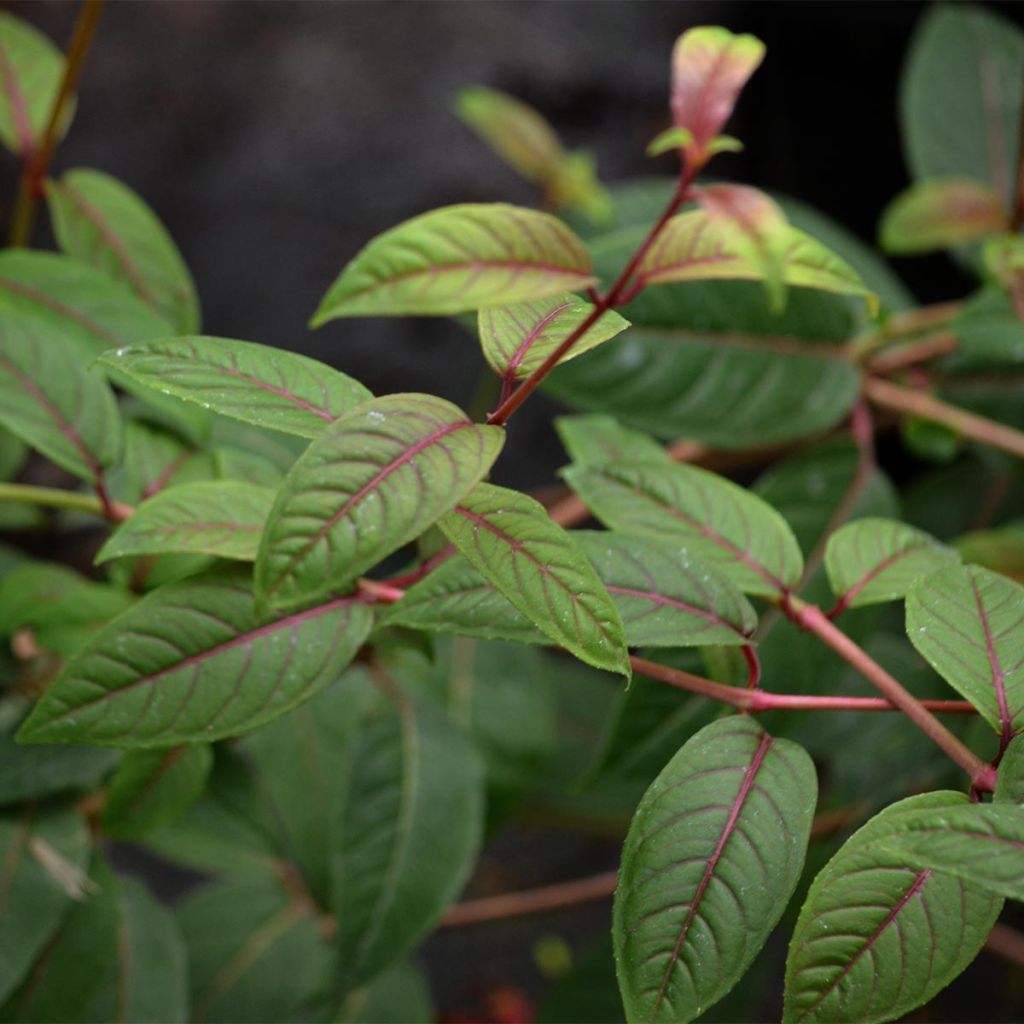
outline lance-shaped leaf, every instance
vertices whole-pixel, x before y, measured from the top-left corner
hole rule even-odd
[[[1024,809],[1009,803],[995,804],[972,804],[911,812],[901,816],[897,827],[883,843],[884,849],[918,870],[934,870],[958,877],[972,885],[1011,899],[1024,900]]]
[[[0,423],[57,464],[80,477],[92,481],[118,457],[121,440],[121,427],[113,394],[100,373],[83,367],[74,346],[61,336],[49,333],[39,321],[8,312],[0,324]]]
[[[825,565],[833,591],[845,607],[855,607],[902,598],[917,579],[959,559],[958,554],[923,531],[894,520],[870,517],[846,524],[829,537],[825,551]]]
[[[813,881],[794,931],[787,964],[784,1023],[872,1024],[900,1018],[938,993],[972,961],[986,939],[1002,906],[1002,899],[942,872],[915,869],[902,857],[888,851],[885,844],[908,814],[967,805],[967,797],[956,792],[932,792],[900,801],[879,814],[850,838]]]
[[[65,58],[48,38],[26,22],[6,12],[0,12],[0,140],[15,155],[26,158],[36,149],[46,125],[64,75]],[[70,118],[65,117],[58,127],[62,135]]]
[[[490,583],[462,555],[454,555],[430,572],[425,578],[414,585],[388,611],[382,619],[382,625],[392,625],[494,640],[546,645],[551,640]]]
[[[255,560],[263,527],[274,501],[274,492],[266,488],[236,481],[208,481],[180,485],[161,491],[141,504],[133,515],[120,525],[96,555],[97,563],[119,557],[174,552],[212,555],[217,557],[250,561]]]
[[[399,695],[391,708],[380,708],[364,722],[353,754],[346,792],[340,797],[332,827],[330,907],[338,923],[337,946],[342,983],[348,988],[358,986],[401,958],[430,930],[464,884],[477,854],[483,823],[483,765],[468,738],[435,703]]]
[[[622,621],[599,577],[566,531],[552,521],[541,504],[521,493],[481,483],[438,523],[458,549],[515,607],[549,637],[588,664],[629,676],[630,670]]]
[[[817,794],[815,771],[809,756],[795,743],[771,737],[750,719],[733,717],[707,725],[684,745],[645,793],[633,819],[624,848],[613,912],[613,935],[620,988],[628,1020],[679,1022],[692,1020],[727,993],[746,970],[780,918],[799,879],[807,847]]]
[[[891,253],[919,253],[978,240],[1009,230],[1009,220],[1000,197],[988,185],[975,181],[963,179],[927,180],[912,186],[893,200],[884,212],[879,231],[881,247]]]
[[[262,621],[255,613],[251,590],[241,573],[195,577],[157,589],[111,623],[68,665],[39,701],[17,736],[23,742],[82,742],[111,746],[148,747],[211,741],[256,727],[291,709],[334,681],[367,636],[373,618],[367,606],[339,598],[293,614]]]
[[[724,279],[771,281],[771,274],[778,274],[784,284],[864,297],[873,310],[877,300],[850,265],[811,236],[787,223],[774,225],[770,231],[772,260],[767,264],[761,252],[752,249],[748,236],[733,223],[702,210],[694,210],[673,217],[642,259],[637,271],[637,280],[647,286],[678,282]],[[762,236],[760,244],[762,249],[768,244]]]
[[[331,966],[331,950],[316,919],[311,901],[294,901],[274,877],[257,877],[206,885],[175,909],[188,952],[188,978],[190,990],[190,1020],[197,1022],[265,1022],[271,1020],[313,1020],[315,1003],[324,996]]]
[[[464,204],[431,211],[391,229],[370,242],[343,271],[324,298],[312,322],[314,327],[341,316],[462,313],[486,306],[508,305],[582,289],[594,283],[591,258],[580,239],[562,222],[551,215],[505,204]]]
[[[88,860],[89,839],[84,820],[70,808],[42,811],[30,805],[20,813],[0,818],[0,857],[4,866],[4,884],[0,892],[0,1000],[5,1000],[28,972],[35,958],[56,930],[73,897],[82,898],[80,883],[84,878],[83,868]]]
[[[766,502],[722,477],[696,467],[674,464],[603,465],[599,466],[573,466],[564,471],[564,477],[593,513],[610,529],[660,538],[678,538],[687,552],[707,562],[747,593],[773,596],[799,581],[804,564],[798,544],[785,520]]]
[[[995,801],[1024,805],[1024,736],[1018,735],[1012,739],[1005,749],[999,763],[996,789],[994,795]]]
[[[443,400],[429,395],[399,394],[364,403],[329,426],[296,462],[283,485],[263,533],[256,569],[257,594],[274,605],[292,604],[346,585],[367,569],[426,530],[476,484],[490,468],[504,441],[503,429],[473,424],[460,409]]]
[[[765,48],[761,41],[750,35],[736,35],[721,27],[697,27],[686,32],[676,41],[672,56],[671,106],[675,125],[691,133],[692,141],[686,147],[687,158],[699,165],[706,161],[708,145],[729,119],[740,93],[747,81],[763,60]]]
[[[611,416],[595,414],[591,415],[562,416],[555,419],[555,428],[573,463],[599,464],[624,460],[644,462],[672,461],[671,457],[655,439],[641,432],[625,426]]]
[[[594,312],[594,306],[574,295],[562,295],[504,307],[480,309],[478,320],[479,335],[483,353],[488,363],[500,377],[511,380],[524,378],[540,367],[562,342]],[[630,325],[616,312],[608,310],[576,342],[562,358],[563,362],[592,349],[622,332]]]
[[[373,397],[365,387],[346,375],[306,356],[250,342],[202,336],[166,339],[118,349],[100,360],[117,374],[164,393],[242,421],[308,438],[316,437],[339,416]]]
[[[177,818],[201,795],[213,763],[212,750],[208,745],[193,744],[176,746],[168,749],[130,750],[124,756],[108,786],[103,814],[103,831],[116,838],[135,839]]]
[[[594,566],[619,612],[629,646],[670,646],[739,645],[748,643],[757,623],[756,613],[750,604],[729,580],[704,563],[688,555],[680,542],[600,531],[576,531],[570,534]]]
[[[44,322],[49,333],[60,333],[76,344],[84,355],[93,358],[109,348],[167,335],[172,329],[162,317],[148,307],[127,287],[88,265],[64,255],[47,252],[11,249],[0,252],[0,300],[5,308],[30,315]]]
[[[57,241],[64,252],[93,266],[130,287],[144,303],[160,315],[180,333],[193,333],[199,328],[199,306],[192,278],[174,242],[156,215],[135,192],[108,174],[90,169],[76,169],[65,173],[61,179],[48,181],[46,193]]]
[[[981,567],[953,564],[920,579],[909,590],[906,601],[906,631],[914,646],[943,678],[977,708],[981,715],[1007,738],[1024,725],[1024,586]]]

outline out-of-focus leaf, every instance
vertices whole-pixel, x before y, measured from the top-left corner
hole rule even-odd
[[[733,717],[706,726],[682,748],[650,787],[637,809],[625,844],[613,914],[613,932],[619,981],[628,1020],[689,1021],[726,994],[747,969],[780,917],[800,877],[818,792],[813,763],[803,750],[791,741],[773,739],[749,719]]]
[[[438,523],[446,534],[478,571],[524,615],[555,642],[589,664],[630,677],[628,654],[621,618],[597,574],[566,531],[552,521],[541,504],[521,493],[480,483]]]
[[[144,303],[160,315],[181,334],[195,333],[199,326],[199,306],[194,283],[180,253],[163,225],[145,202],[132,190],[106,173],[90,169],[76,169],[67,172],[58,180],[48,180],[46,192],[55,234],[61,249],[70,256],[92,265],[112,278],[128,285]]]
[[[478,320],[479,335],[484,355],[488,363],[500,377],[513,380],[524,378],[540,367],[559,345],[593,313],[594,305],[573,295],[563,295],[502,307],[480,309]],[[562,360],[566,361],[594,348],[625,330],[630,325],[618,314],[610,309],[579,338]]]
[[[941,366],[951,372],[966,372],[1015,367],[1020,368],[1024,363],[1024,324],[1013,308],[1005,294],[994,288],[986,288],[969,299],[950,325],[957,338],[957,349],[944,359]]]
[[[750,35],[736,35],[721,27],[697,27],[684,32],[675,43],[672,56],[671,104],[674,124],[692,134],[692,141],[684,148],[688,159],[698,167],[707,160],[707,146],[721,130],[731,115],[741,90],[764,58],[765,48],[761,41]]]
[[[209,885],[187,899],[176,911],[188,954],[188,974],[191,993],[191,1020],[198,1022],[252,1022],[309,1020],[325,994],[331,967],[331,950],[310,905],[291,900],[276,879],[251,878]]]
[[[1003,201],[989,185],[968,179],[932,179],[913,185],[894,199],[884,212],[880,228],[880,244],[885,251],[897,254],[920,253],[982,239],[1007,230],[1008,220]]]
[[[50,796],[64,791],[83,792],[94,789],[116,760],[116,752],[90,747],[46,746],[25,746],[14,743],[12,734],[6,731],[0,737],[0,764],[4,765],[0,778],[0,804],[13,804]]]
[[[31,805],[19,813],[0,817],[0,862],[5,865],[3,890],[0,894],[0,1001],[4,1000],[24,978],[37,955],[57,929],[73,898],[79,899],[84,895],[81,887],[88,858],[89,837],[84,821],[70,808],[41,810]]]
[[[957,538],[953,545],[965,562],[977,564],[1024,583],[1024,520],[1015,520],[1000,527],[988,530],[972,531]]]
[[[212,752],[210,746],[195,744],[162,749],[131,750],[126,753],[109,783],[102,819],[104,831],[115,838],[132,839],[137,838],[177,818],[200,796],[212,766]]]
[[[216,573],[159,588],[105,628],[65,669],[45,693],[19,732],[19,740],[29,742],[88,742],[103,746],[164,747],[185,742],[205,742],[251,729],[293,708],[335,680],[369,633],[372,616],[367,606],[341,598],[267,621],[256,616],[250,588],[242,573]]]
[[[1022,97],[1019,85],[1024,75],[1024,35],[1017,26],[984,7],[937,6],[926,11],[916,31],[902,80],[900,110],[905,155],[915,180],[948,177],[965,178],[990,185],[1004,205],[1010,204],[1015,182]]]
[[[994,799],[998,802],[1008,802],[1020,805],[1024,804],[1024,737],[1018,736],[1012,739],[1004,751],[998,767],[998,776]]]
[[[201,336],[164,339],[120,348],[105,355],[101,361],[117,373],[145,386],[239,420],[308,438],[316,437],[339,416],[373,397],[365,387],[346,375],[306,356],[249,342]]]
[[[121,427],[113,394],[100,374],[84,366],[78,352],[64,337],[48,333],[40,321],[7,312],[0,327],[0,423],[57,464],[85,480],[94,481],[101,470],[115,462],[120,450]]]
[[[15,155],[27,160],[40,142],[63,78],[65,69],[65,57],[49,39],[28,23],[7,12],[0,12],[0,140]],[[60,135],[66,131],[70,118],[66,116],[58,127]]]
[[[629,464],[598,466],[573,466],[563,472],[568,482],[597,517],[612,530],[677,540],[686,551],[709,563],[746,593],[771,596],[798,582],[804,565],[797,542],[785,520],[766,502],[724,478],[690,465]]]
[[[903,857],[888,852],[884,844],[908,814],[965,806],[968,798],[956,792],[933,792],[910,798],[890,806],[852,836],[813,881],[792,938],[787,967],[784,1021],[870,1024],[898,1019],[939,992],[972,961],[987,937],[1002,906],[1002,900],[943,872],[913,869]]]
[[[488,472],[504,441],[503,429],[473,424],[459,408],[432,395],[401,394],[369,401],[340,417],[317,438],[295,464],[282,487],[265,528],[255,572],[257,596],[273,605],[291,605],[349,585],[359,574],[422,533],[457,502]]]
[[[6,430],[0,428],[0,481],[8,481],[17,474],[27,455],[27,447],[18,437]]]
[[[982,716],[1008,739],[1024,722],[1024,586],[981,567],[953,564],[917,580],[906,595],[906,631],[914,646],[945,680],[974,705]]]
[[[846,607],[855,607],[902,598],[915,580],[957,559],[957,553],[923,532],[898,521],[869,517],[846,524],[830,536],[825,551],[825,564],[834,593]]]
[[[163,490],[141,504],[134,514],[118,527],[96,555],[97,563],[120,557],[172,552],[214,555],[220,558],[254,561],[258,551],[260,535],[275,498],[274,492],[268,489],[235,481],[211,481],[181,485]]]
[[[422,972],[410,962],[397,964],[380,973],[365,986],[350,993],[346,998],[338,1014],[330,1019],[341,1024],[432,1024],[435,1016],[428,983]]]
[[[502,306],[583,289],[594,283],[591,257],[579,239],[562,222],[550,215],[505,204],[464,204],[431,211],[391,229],[370,242],[343,271],[324,298],[312,322],[315,327],[341,316],[375,315],[446,314],[465,312],[487,306]]]

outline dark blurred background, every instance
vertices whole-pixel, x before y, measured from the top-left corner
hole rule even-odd
[[[476,391],[483,366],[470,335],[447,319],[341,320],[311,334],[305,324],[342,265],[373,235],[431,207],[462,201],[535,202],[533,190],[508,171],[451,113],[453,97],[463,85],[484,84],[511,92],[544,112],[569,146],[593,149],[604,182],[674,170],[670,158],[647,159],[644,146],[667,124],[668,60],[675,36],[695,24],[718,23],[762,37],[769,50],[729,128],[748,148],[716,162],[716,173],[802,198],[870,242],[884,204],[907,183],[897,117],[899,67],[924,4],[481,0],[477,2],[250,2],[157,0],[109,3],[85,71],[75,123],[55,162],[58,170],[87,165],[108,171],[141,193],[168,226],[196,277],[208,334],[265,342],[310,354],[353,374],[377,392],[432,390],[466,406]],[[479,986],[508,980],[537,989],[527,950],[548,931],[573,935],[577,946],[608,933],[607,903],[568,914],[440,934],[426,949],[441,1008],[479,1003]],[[543,862],[537,862],[537,845],[511,835],[483,866],[501,874],[499,887],[520,888],[614,867],[619,843],[547,833]],[[517,418],[499,472],[505,482],[529,486],[545,483],[559,456],[549,421],[555,403],[540,395]],[[898,268],[923,302],[964,295],[971,283],[944,257],[902,261]],[[5,5],[65,46],[75,17],[74,3],[41,0]],[[948,999],[941,1019],[988,1019],[975,1001],[994,969],[985,956]],[[0,158],[0,195],[11,198],[17,171],[13,158]],[[1024,4],[989,4],[1005,16],[1024,25]]]
[[[461,201],[536,202],[534,192],[496,159],[451,113],[453,97],[462,86],[481,83],[511,92],[542,110],[571,146],[593,149],[604,181],[673,171],[672,157],[645,158],[645,145],[667,122],[668,55],[676,35],[694,24],[717,23],[764,38],[769,51],[728,130],[746,142],[746,153],[719,158],[716,173],[800,197],[870,241],[883,205],[906,183],[897,123],[899,65],[924,4],[481,0],[477,2],[245,2],[165,0],[115,3],[108,4],[82,81],[77,118],[56,159],[58,169],[89,165],[108,171],[140,192],[168,225],[198,280],[206,333],[273,344],[311,354],[356,375],[377,393],[428,389],[466,406],[475,392],[483,365],[468,335],[448,320],[342,320],[310,333],[306,321],[343,264],[373,235],[428,208]],[[557,445],[548,424],[553,404],[540,398],[517,419],[518,440],[503,458],[498,475],[518,486],[540,485],[549,475]],[[969,283],[942,256],[903,262],[907,278],[923,300],[938,300],[966,292]],[[72,3],[38,0],[8,5],[64,46],[76,10]],[[1003,14],[1024,24],[1024,4],[993,4]],[[17,169],[9,159],[2,166],[9,186]]]

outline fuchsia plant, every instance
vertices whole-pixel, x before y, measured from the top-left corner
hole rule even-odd
[[[936,996],[989,944],[1005,951],[1004,899],[1024,899],[1024,634],[1021,393],[1024,187],[1012,133],[978,173],[976,129],[962,156],[944,149],[917,108],[924,92],[976,79],[981,56],[1005,71],[985,98],[989,132],[1020,121],[1024,38],[983,10],[940,9],[928,15],[908,66],[905,102],[914,185],[883,216],[882,243],[894,253],[950,247],[984,282],[968,301],[917,309],[885,263],[820,215],[747,186],[702,180],[715,155],[741,146],[722,131],[765,52],[759,40],[715,27],[685,31],[672,51],[671,123],[649,150],[678,159],[676,180],[604,189],[587,154],[568,153],[538,113],[493,89],[466,90],[458,114],[543,193],[546,212],[498,203],[457,205],[421,214],[367,243],[325,294],[312,326],[344,317],[473,314],[483,356],[497,379],[494,408],[481,422],[432,394],[375,395],[338,369],[265,345],[201,335],[195,287],[171,239],[141,198],[103,172],[83,169],[47,176],[101,5],[87,0],[66,60],[27,24],[0,14],[0,137],[24,165],[10,244],[0,264],[0,525],[31,529],[48,508],[63,526],[86,513],[106,523],[94,577],[0,548],[1,720],[0,1003],[14,1020],[432,1020],[428,993],[410,955],[431,931],[613,894],[610,1019],[688,1022],[723,1000],[737,1017],[756,1017],[777,928],[787,934],[784,1021],[893,1021]],[[490,827],[539,801],[577,821],[587,798],[629,818],[619,872],[538,891],[457,903]],[[539,499],[492,483],[517,410],[541,386],[583,412],[556,421],[568,454],[564,493]],[[107,863],[108,840],[133,841],[210,878],[173,912]],[[876,437],[896,416],[912,454],[948,463],[899,496],[875,460]],[[19,480],[28,447],[84,486],[58,489]],[[26,250],[40,199],[45,198],[60,253]],[[558,1021],[591,978],[567,975],[542,1015]],[[723,473],[736,466],[763,470],[748,488]]]

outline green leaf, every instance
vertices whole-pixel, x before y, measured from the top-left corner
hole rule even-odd
[[[84,1017],[92,1021],[122,1024],[183,1024],[188,1018],[188,995],[186,953],[180,931],[172,914],[151,895],[145,885],[130,877],[120,877],[118,881],[118,909],[117,940],[107,955],[105,976]]]
[[[653,157],[658,156],[676,149],[684,149],[692,143],[694,139],[692,132],[687,129],[674,126],[661,131],[646,147],[646,155]]]
[[[349,585],[361,573],[426,530],[486,474],[504,443],[503,429],[473,424],[456,406],[430,395],[398,394],[368,402],[343,415],[311,444],[289,473],[266,524],[256,567],[257,595],[272,605],[289,605]]]
[[[399,601],[392,605],[381,620],[381,625],[406,627],[494,640],[544,645],[550,643],[549,637],[540,630],[490,583],[460,554],[447,559],[410,588]]]
[[[464,204],[431,211],[391,229],[370,242],[343,271],[324,298],[311,323],[315,327],[338,317],[368,315],[447,314],[466,312],[486,306],[510,305],[588,287],[594,283],[591,258],[580,240],[563,223],[551,215],[504,204]]]
[[[339,925],[335,940],[342,985],[356,987],[401,958],[433,927],[449,903],[458,895],[474,862],[480,840],[483,811],[483,779],[481,762],[465,735],[436,704],[395,693],[389,703],[365,720],[352,753],[346,791],[334,818],[331,867],[332,889],[330,907]]]
[[[117,879],[98,855],[94,855],[85,891],[67,915],[59,931],[43,950],[21,990],[14,995],[9,1008],[13,1010],[13,1020],[27,1024],[47,1024],[52,1021],[71,1022],[87,1019],[84,1011],[99,989],[117,942],[118,904]]]
[[[199,307],[194,282],[173,240],[149,206],[132,190],[108,174],[90,169],[75,169],[65,173],[61,179],[47,181],[46,193],[55,234],[61,250],[73,257],[94,266],[112,278],[128,285],[142,301],[182,334],[195,333],[199,326]]]
[[[909,590],[906,601],[906,631],[914,646],[945,680],[976,707],[981,715],[1007,738],[1024,725],[1024,587],[984,568],[953,564],[920,579]]]
[[[30,805],[18,815],[0,817],[0,863],[4,863],[4,885],[0,895],[0,1002],[4,1001],[25,976],[37,955],[57,929],[73,897],[79,899],[83,896],[81,885],[88,856],[89,838],[84,821],[70,808],[42,810]]]
[[[216,479],[218,475],[218,464],[211,454],[192,447],[171,430],[139,420],[130,420],[125,424],[124,439],[124,453],[121,465],[111,476],[111,486],[118,498],[134,506],[171,487]]]
[[[725,995],[744,973],[780,918],[801,874],[818,792],[812,761],[797,744],[772,738],[750,719],[733,717],[708,725],[685,744],[647,791],[637,810],[625,844],[613,913],[613,933],[619,981],[628,1020],[690,1021]]]
[[[130,750],[124,755],[108,786],[102,820],[104,832],[115,838],[135,839],[179,817],[202,793],[212,766],[212,750],[207,745],[180,745],[166,749]]]
[[[583,464],[599,464],[626,460],[643,462],[672,461],[671,457],[659,443],[649,436],[619,423],[615,418],[605,415],[593,414],[557,417],[554,422],[560,439],[573,462]]]
[[[638,464],[570,467],[563,473],[568,483],[603,524],[614,530],[666,539],[678,539],[685,552],[710,564],[746,593],[773,596],[799,581],[804,564],[797,542],[785,520],[766,502],[722,477],[689,465]]]
[[[62,334],[75,343],[84,356],[93,358],[109,348],[140,342],[148,338],[165,336],[172,329],[167,322],[143,303],[128,287],[110,279],[105,274],[75,259],[55,253],[8,249],[0,252],[0,302],[4,308],[36,318],[44,323],[48,331]]]
[[[3,771],[0,775],[0,804],[15,804],[53,795],[64,791],[85,792],[96,788],[116,760],[116,752],[97,748],[58,746],[22,746],[15,744],[12,733],[5,731],[0,737],[0,761],[3,765]]]
[[[165,339],[127,347],[106,354],[100,361],[116,372],[118,376],[241,421],[313,439],[340,416],[373,397],[370,392],[356,381],[342,373],[305,356],[249,342],[201,336]]]
[[[589,664],[630,677],[631,673],[621,619],[597,574],[578,549],[570,535],[551,520],[543,506],[524,494],[487,484],[479,484],[439,521],[443,531],[480,573],[524,615],[556,643]]]
[[[254,561],[258,550],[260,535],[275,498],[274,492],[269,489],[235,481],[207,481],[180,485],[163,490],[143,502],[133,514],[118,527],[96,555],[97,563],[120,557],[173,552],[214,555],[221,558]]]
[[[886,849],[886,842],[910,813],[966,806],[968,798],[955,792],[932,792],[898,802],[875,817],[851,837],[814,879],[793,934],[787,966],[784,1021],[871,1024],[900,1018],[938,993],[972,961],[986,939],[1002,906],[1002,900],[942,872],[918,871]]]
[[[365,986],[350,993],[344,1002],[339,1013],[330,1019],[345,1024],[431,1024],[436,1017],[432,1004],[429,986],[422,972],[410,963],[398,963],[378,975]]]
[[[999,763],[996,789],[993,798],[998,802],[1008,802],[1020,805],[1024,804],[1024,737],[1018,735],[1011,740],[1005,749]]]
[[[992,287],[982,290],[968,300],[950,325],[957,338],[957,349],[943,360],[943,367],[953,372],[965,372],[1013,367],[1020,368],[1024,363],[1024,324],[1003,292]]]
[[[84,479],[94,481],[100,472],[115,461],[120,451],[121,428],[114,396],[100,374],[82,367],[79,355],[70,342],[58,335],[50,334],[39,321],[8,312],[3,316],[0,328],[0,423],[63,468]]]
[[[312,1021],[314,1008],[323,999],[331,964],[331,951],[310,905],[290,899],[277,880],[255,878],[208,885],[190,897],[176,910],[188,953],[188,974],[191,992],[191,1021],[231,1022]]]
[[[881,247],[887,252],[897,254],[920,253],[977,240],[1007,231],[1009,224],[1002,200],[989,185],[967,179],[933,179],[913,185],[894,199],[884,212],[879,230]]]
[[[16,156],[26,158],[34,152],[41,140],[64,75],[65,58],[49,39],[25,21],[6,12],[0,12],[0,140]],[[66,131],[70,117],[65,117],[59,127],[59,137]]]
[[[926,12],[916,31],[903,76],[900,99],[902,135],[907,162],[915,179],[954,177],[988,183],[1007,207],[1011,204],[1016,174],[1017,144],[1022,102],[1020,83],[1024,76],[1024,35],[1016,25],[988,9],[979,7],[937,6]]]
[[[743,87],[764,58],[765,45],[753,35],[736,35],[724,28],[715,26],[701,26],[689,30],[681,35],[675,43],[672,56],[671,107],[675,125],[690,132],[693,140],[686,147],[687,158],[699,166],[709,157],[708,146],[729,119]]]
[[[829,537],[825,552],[825,565],[833,591],[845,607],[856,607],[903,598],[915,580],[959,558],[956,552],[937,541],[925,532],[897,521],[871,517],[847,523]]]
[[[22,742],[85,742],[107,746],[163,747],[190,742],[206,742],[251,729],[293,708],[335,680],[369,633],[372,616],[367,606],[342,598],[267,621],[256,616],[251,591],[242,573],[216,573],[164,586],[144,598],[104,629],[65,669],[40,700],[17,736]]]
[[[912,812],[902,815],[896,827],[882,845],[887,853],[894,855],[915,869],[941,871],[985,890],[1011,899],[1024,900],[1024,809],[1007,803],[995,804],[973,804]]]
[[[621,617],[629,645],[680,647],[710,645],[740,645],[748,643],[757,623],[757,615],[750,604],[728,579],[697,559],[690,557],[678,541],[599,531],[574,531],[571,536],[596,569]]]
[[[744,234],[733,224],[702,210],[695,210],[674,216],[638,265],[636,280],[648,286],[679,282],[718,280],[736,280],[771,281],[770,272],[762,259],[755,259],[744,241]],[[781,280],[788,285],[864,297],[873,309],[878,300],[867,288],[852,267],[811,236],[786,223],[778,223],[771,228],[772,249],[780,266]]]
[[[522,379],[538,369],[560,344],[594,312],[594,306],[574,295],[562,295],[504,307],[480,309],[478,316],[478,328],[483,353],[488,363],[499,376],[512,380]],[[617,313],[609,309],[577,341],[561,361],[564,362],[594,348],[625,330],[630,325]]]

